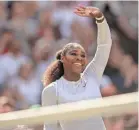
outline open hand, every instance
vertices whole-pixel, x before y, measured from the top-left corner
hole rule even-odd
[[[95,7],[89,7],[91,6],[87,7],[83,6],[79,5],[81,6],[76,7],[74,13],[80,16],[85,17],[99,18],[103,16],[102,12],[97,8]]]

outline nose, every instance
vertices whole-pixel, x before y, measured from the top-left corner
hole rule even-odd
[[[77,60],[82,61],[83,58],[79,55],[77,56]]]

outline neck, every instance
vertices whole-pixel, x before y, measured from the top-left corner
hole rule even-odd
[[[67,80],[70,81],[78,81],[80,78],[80,74],[72,73],[64,73],[63,77]]]

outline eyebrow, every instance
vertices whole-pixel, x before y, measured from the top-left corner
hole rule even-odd
[[[73,52],[77,52],[77,50],[73,50],[69,51],[69,53]],[[85,54],[84,50],[83,52],[82,50],[81,53]]]
[[[77,52],[77,50],[71,50],[68,52]]]

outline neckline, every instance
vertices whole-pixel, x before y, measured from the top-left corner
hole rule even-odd
[[[80,84],[84,81],[85,82],[87,81],[83,80],[83,74],[81,74],[80,79],[77,81],[70,81],[64,78],[63,76],[60,78],[62,82],[66,83],[68,85],[69,84],[73,86],[79,86],[79,84]]]
[[[81,80],[81,76],[80,79],[77,81],[70,81],[66,79],[62,76],[61,79],[62,80],[65,82],[72,84],[76,84],[80,82]]]

